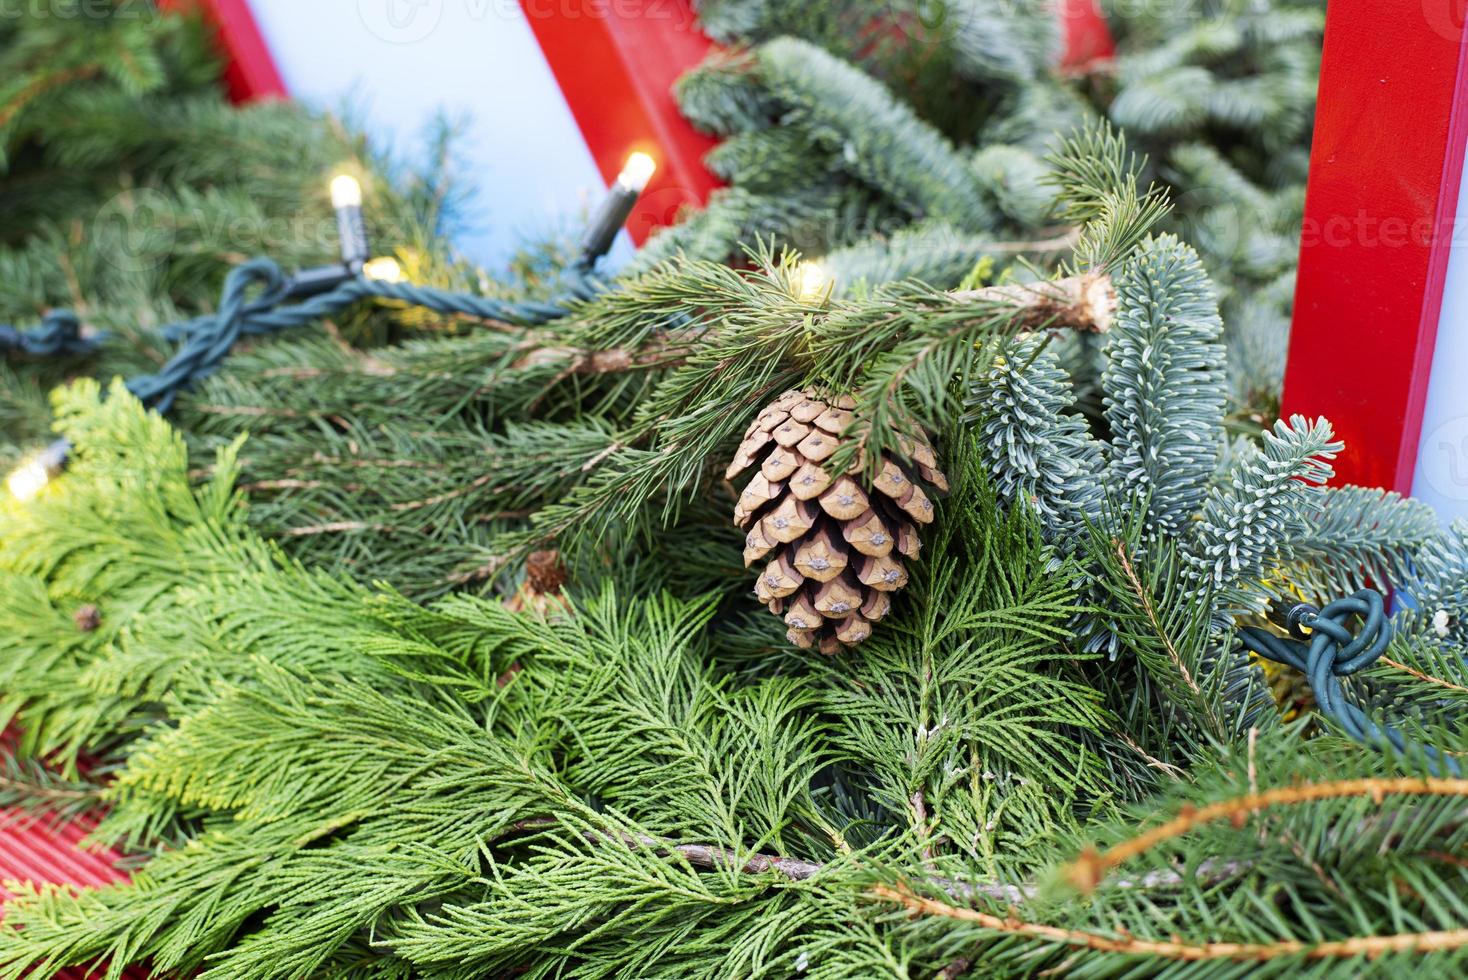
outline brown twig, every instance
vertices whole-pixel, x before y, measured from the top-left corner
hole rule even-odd
[[[1458,685],[1417,670],[1384,656],[1379,658],[1378,662],[1385,665],[1413,676],[1428,683],[1461,692],[1468,693],[1468,687]]]
[[[626,846],[649,850],[661,856],[679,856],[696,866],[714,869],[733,869],[750,874],[759,874],[773,871],[792,881],[808,880],[824,870],[824,865],[799,859],[759,854],[748,855],[742,858],[732,850],[704,844],[680,844],[646,835],[621,832],[610,835],[587,830],[583,835],[588,841],[597,842],[613,837]],[[523,832],[554,828],[559,825],[554,819],[541,817],[524,820],[513,825],[512,830]]]
[[[1095,890],[1108,871],[1166,841],[1182,835],[1204,824],[1223,819],[1241,822],[1257,811],[1271,807],[1296,805],[1328,799],[1368,797],[1378,802],[1388,795],[1468,796],[1468,779],[1426,778],[1354,779],[1275,788],[1228,799],[1199,808],[1187,806],[1173,819],[1100,852],[1088,850],[1071,865],[1067,876],[1073,884],[1085,891]]]
[[[0,776],[0,788],[33,797],[54,800],[92,800],[100,802],[103,790],[99,789],[69,789],[46,786]]]
[[[735,869],[751,874],[775,872],[792,881],[808,880],[825,871],[826,865],[797,858],[760,854],[742,856],[729,849],[709,845],[680,843],[637,834],[619,833],[614,836],[622,844],[644,848],[663,856],[677,855],[695,866],[716,869]],[[927,883],[960,902],[982,899],[1013,905],[1030,900],[1039,892],[1038,885],[1015,885],[992,882],[972,882],[946,878],[932,878]],[[1158,870],[1134,878],[1117,880],[1114,887],[1124,890],[1151,890],[1173,888],[1185,881],[1177,872]],[[1249,866],[1243,863],[1205,861],[1193,872],[1196,878],[1207,881],[1217,881],[1235,877]],[[522,833],[554,828],[560,825],[553,818],[539,817],[521,821],[511,826],[509,833]],[[589,841],[606,841],[609,835],[587,830],[583,835]]]
[[[1179,767],[1165,762],[1156,758],[1144,750],[1137,742],[1124,732],[1118,730],[1113,733],[1146,762],[1149,767],[1154,768],[1164,773],[1174,780],[1181,780],[1184,771]]]
[[[6,104],[0,107],[0,126],[6,125],[34,98],[51,90],[93,77],[101,73],[101,65],[85,65],[59,71],[51,75],[41,76],[24,87]]]
[[[1185,961],[1223,960],[1264,961],[1283,956],[1301,955],[1308,959],[1371,957],[1393,952],[1434,952],[1468,947],[1468,929],[1361,937],[1310,944],[1292,939],[1269,943],[1187,942],[1180,939],[1157,941],[1123,934],[1114,936],[1020,920],[1012,911],[1006,918],[916,895],[904,886],[877,886],[869,893],[880,899],[898,903],[916,913],[972,922],[993,931],[1048,940],[1059,944],[1084,947],[1102,952],[1152,956]]]
[[[291,528],[281,533],[283,537],[305,537],[326,534],[363,531],[386,532],[391,532],[397,529],[389,525],[373,524],[357,521],[343,521]]]
[[[954,300],[994,303],[1007,303],[1020,308],[1015,320],[1021,329],[1069,329],[1085,332],[1103,333],[1109,330],[1114,316],[1116,302],[1113,284],[1109,276],[1090,274],[1042,282],[985,287],[977,290],[949,293]]]

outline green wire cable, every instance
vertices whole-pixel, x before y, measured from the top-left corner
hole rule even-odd
[[[1435,775],[1462,776],[1459,763],[1436,748],[1411,741],[1395,727],[1375,724],[1362,709],[1348,698],[1341,678],[1368,667],[1385,653],[1393,636],[1393,627],[1385,613],[1384,600],[1380,592],[1366,588],[1351,596],[1331,602],[1321,610],[1303,602],[1286,610],[1286,626],[1297,639],[1284,638],[1259,627],[1247,627],[1239,632],[1243,648],[1269,660],[1292,667],[1306,675],[1321,711],[1355,740],[1406,757],[1418,753],[1426,758],[1429,770]],[[1346,622],[1358,616],[1364,618],[1358,633],[1352,634]]]

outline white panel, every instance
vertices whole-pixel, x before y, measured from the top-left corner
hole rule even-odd
[[[549,231],[576,229],[579,216],[598,200],[605,186],[517,1],[504,0],[250,0],[261,30],[291,94],[321,108],[349,111],[380,142],[413,161],[422,159],[421,138],[437,112],[469,121],[457,149],[461,183],[475,191],[474,199],[461,211],[454,239],[469,257],[492,270],[501,270],[517,246],[542,240]],[[615,254],[631,250],[624,233]]]
[[[1445,520],[1468,516],[1468,183],[1460,187],[1456,216],[1456,231],[1450,256],[1421,437],[1412,493],[1434,505]],[[1362,378],[1360,397],[1371,398],[1370,378]]]

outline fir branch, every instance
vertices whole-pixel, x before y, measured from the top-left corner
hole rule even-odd
[[[1116,280],[1117,316],[1106,350],[1108,361],[1102,381],[1106,394],[1106,417],[1112,432],[1109,485],[1116,494],[1126,496],[1147,515],[1147,524],[1156,534],[1179,537],[1202,506],[1220,453],[1225,399],[1221,326],[1210,284],[1194,251],[1166,235],[1146,242],[1126,262]]]

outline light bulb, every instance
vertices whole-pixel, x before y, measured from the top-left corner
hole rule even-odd
[[[831,282],[830,276],[819,263],[812,261],[803,261],[798,266],[793,277],[797,294],[800,299],[809,301],[818,299],[826,292]]]
[[[71,443],[65,439],[58,439],[26,461],[7,478],[7,486],[11,494],[19,501],[26,502],[35,498],[49,483],[63,472],[67,465],[71,451]]]
[[[33,460],[24,464],[10,475],[7,481],[7,487],[14,498],[23,503],[33,499],[50,483],[50,474],[44,464],[39,460]]]
[[[362,201],[362,189],[358,180],[349,174],[341,174],[332,179],[330,186],[332,205],[334,209],[355,208],[361,207]]]
[[[405,281],[406,277],[400,264],[395,258],[387,256],[373,258],[363,266],[363,275],[370,280],[391,283],[400,283]]]
[[[617,179],[618,183],[640,194],[644,190],[655,172],[657,167],[656,161],[649,155],[643,152],[634,152],[627,159]]]

